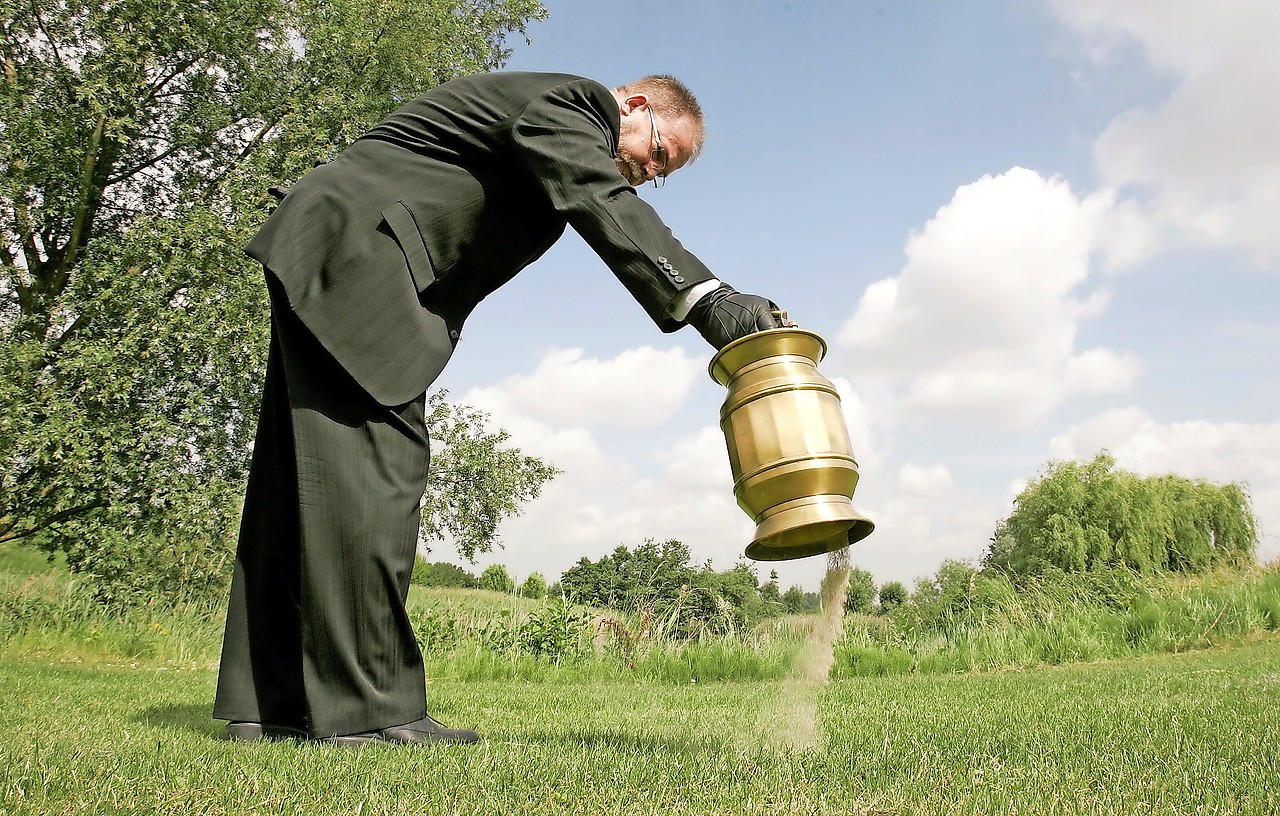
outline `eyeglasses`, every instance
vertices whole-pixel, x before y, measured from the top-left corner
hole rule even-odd
[[[658,171],[653,180],[655,188],[661,188],[666,182],[666,170],[668,162],[668,153],[661,143],[655,115],[651,107],[647,107],[652,127],[654,146],[652,156],[659,165]]]

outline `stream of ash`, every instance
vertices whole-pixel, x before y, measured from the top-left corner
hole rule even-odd
[[[820,593],[821,607],[796,662],[794,675],[783,683],[776,704],[762,711],[759,729],[766,742],[783,749],[804,750],[820,746],[821,732],[817,708],[822,689],[826,686],[834,659],[834,647],[842,631],[850,571],[848,547],[829,553]]]

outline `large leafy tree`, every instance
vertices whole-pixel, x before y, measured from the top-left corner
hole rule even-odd
[[[197,593],[222,586],[259,396],[267,320],[261,275],[240,251],[269,210],[268,185],[296,177],[346,144],[394,105],[454,75],[495,68],[506,58],[505,38],[545,11],[531,0],[0,0],[0,481],[0,540],[27,537],[49,550],[64,550],[73,569],[91,578],[107,598],[167,590]],[[491,528],[483,518],[477,547]]]
[[[1144,572],[1161,571],[1195,572],[1221,565],[1246,563],[1252,559],[1258,538],[1256,521],[1246,489],[1238,484],[1216,484],[1171,475],[1144,477],[1117,468],[1114,458],[1104,451],[1088,462],[1067,461],[1054,463],[1018,496],[1013,514],[999,523],[982,566],[1019,575],[1040,574],[1049,569],[1074,572],[1122,567]]]

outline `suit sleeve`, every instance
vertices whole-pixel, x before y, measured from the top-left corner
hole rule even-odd
[[[617,139],[615,101],[608,89],[587,79],[564,83],[539,96],[526,107],[513,128],[513,139],[519,156],[541,186],[553,206],[602,259],[663,331],[673,331],[683,324],[668,313],[678,294],[714,276],[706,266],[680,244],[650,205],[643,201],[619,174],[614,157]]]

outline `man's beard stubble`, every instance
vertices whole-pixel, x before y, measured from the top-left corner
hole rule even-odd
[[[628,182],[632,186],[641,186],[645,181],[645,175],[639,164],[632,159],[621,154],[619,154],[615,160],[620,173]]]

